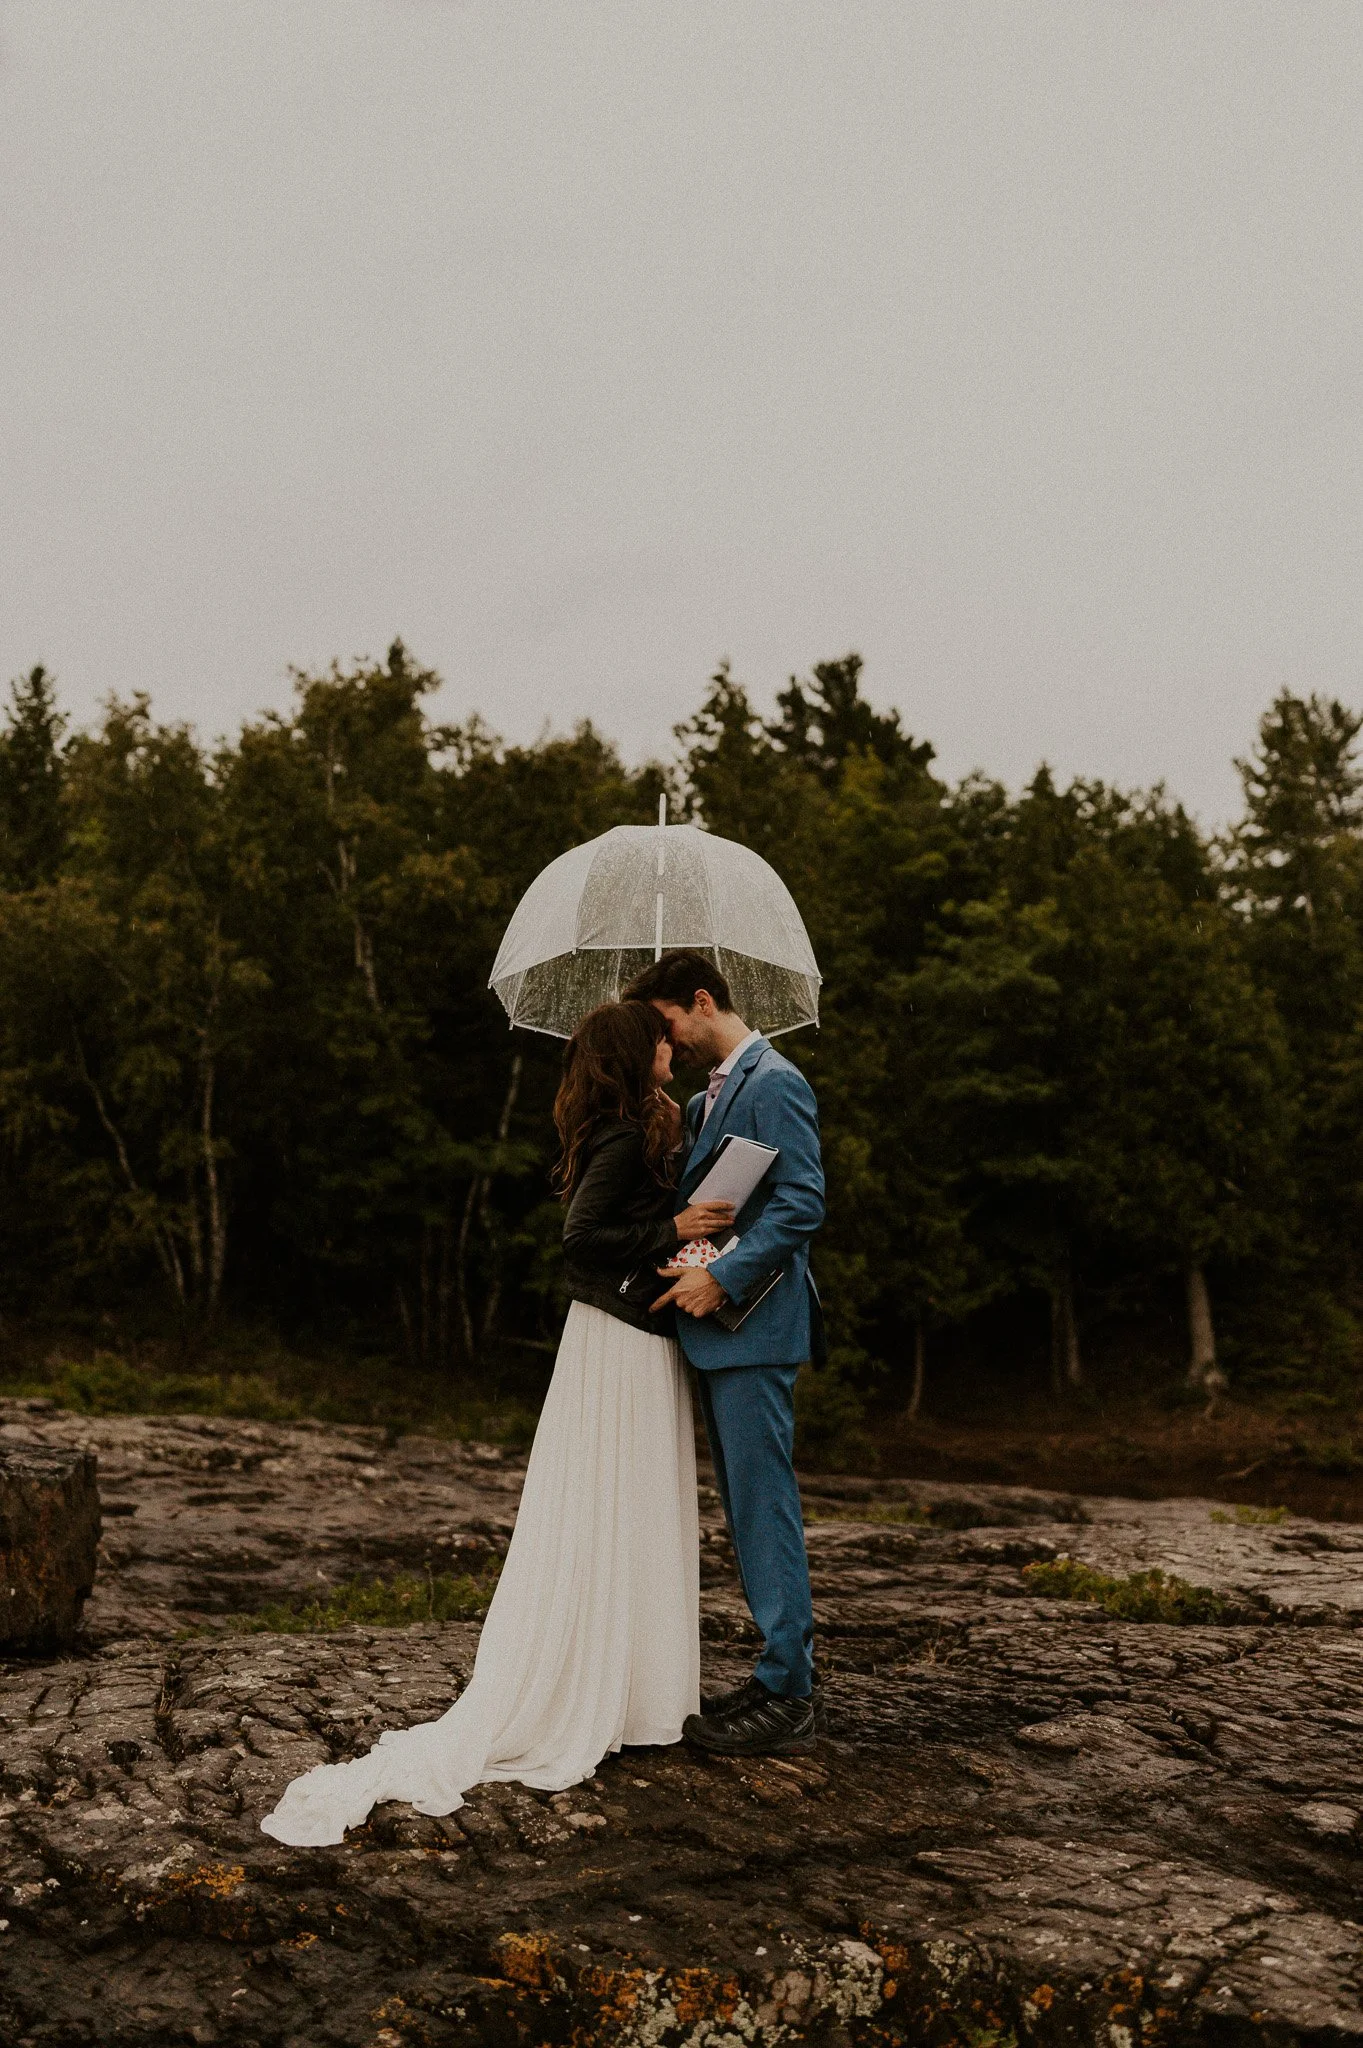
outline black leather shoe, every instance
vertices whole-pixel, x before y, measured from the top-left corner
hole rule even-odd
[[[723,1692],[700,1696],[700,1717],[708,1719],[726,1717],[772,1696],[761,1681],[752,1676],[740,1685]],[[823,1686],[816,1678],[813,1682],[811,1696],[816,1734],[827,1733],[827,1710]]]
[[[758,1695],[726,1713],[687,1716],[681,1732],[688,1741],[711,1754],[738,1756],[809,1754],[818,1746],[813,1698],[788,1699],[777,1696],[754,1678],[749,1683]]]

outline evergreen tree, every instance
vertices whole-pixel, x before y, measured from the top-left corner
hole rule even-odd
[[[11,685],[11,700],[0,742],[0,875],[8,888],[29,888],[52,879],[61,863],[67,839],[62,800],[63,775],[62,744],[67,721],[58,710],[53,679],[39,664]]]
[[[1279,1008],[1290,1042],[1296,1131],[1294,1158],[1298,1204],[1293,1221],[1293,1249],[1280,1278],[1296,1299],[1298,1329],[1309,1351],[1340,1368],[1357,1364],[1363,1301],[1363,923],[1363,764],[1358,743],[1363,717],[1334,699],[1281,692],[1260,723],[1257,749],[1240,766],[1246,814],[1227,846],[1227,888],[1247,919],[1252,961]]]
[[[770,737],[788,759],[813,772],[828,787],[836,786],[848,761],[857,756],[875,759],[887,770],[912,772],[927,769],[935,754],[930,742],[915,742],[902,728],[898,712],[878,713],[860,694],[861,656],[851,652],[838,660],[815,664],[809,684],[791,677],[787,688],[778,695],[779,718],[767,728]]]

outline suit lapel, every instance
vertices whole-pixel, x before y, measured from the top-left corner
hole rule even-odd
[[[750,1070],[767,1048],[768,1041],[760,1037],[742,1056],[730,1073],[709,1117],[700,1128],[684,1170],[683,1181],[690,1181],[697,1168],[702,1167],[723,1134],[723,1126]]]

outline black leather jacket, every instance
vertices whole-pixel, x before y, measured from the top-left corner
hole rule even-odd
[[[645,1161],[641,1130],[623,1122],[602,1122],[587,1141],[578,1182],[569,1205],[563,1232],[566,1276],[572,1298],[597,1307],[638,1329],[665,1336],[673,1335],[672,1309],[651,1316],[647,1305],[669,1285],[654,1271],[679,1245],[672,1217],[676,1206],[675,1190],[659,1183]],[[625,1295],[620,1290],[635,1275]]]

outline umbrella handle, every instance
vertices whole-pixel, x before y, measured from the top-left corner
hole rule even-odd
[[[665,790],[659,796],[659,833],[657,867],[658,887],[655,909],[655,962],[661,958],[663,929],[664,897],[661,885],[665,863],[665,834],[667,818],[667,798]]]

